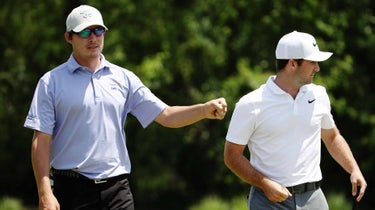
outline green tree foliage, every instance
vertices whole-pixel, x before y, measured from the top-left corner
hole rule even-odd
[[[131,115],[125,127],[133,166],[132,185],[138,209],[186,209],[194,203],[200,201],[204,196],[213,194],[225,197],[233,197],[240,194],[245,195],[249,187],[232,174],[223,164],[223,149],[227,127],[235,104],[241,96],[262,84],[274,71],[274,51],[278,40],[283,34],[296,30],[310,33],[315,36],[321,49],[334,52],[334,57],[320,64],[321,70],[316,82],[325,85],[330,95],[336,122],[349,143],[369,183],[373,181],[375,158],[372,154],[375,149],[375,119],[374,110],[375,96],[372,91],[375,74],[373,70],[375,42],[374,30],[375,18],[374,14],[375,2],[368,0],[321,0],[287,0],[268,1],[256,0],[209,0],[203,1],[151,0],[65,1],[61,0],[43,1],[3,0],[0,15],[1,36],[0,44],[0,130],[2,134],[0,145],[0,163],[3,168],[0,181],[0,194],[22,197],[26,203],[36,204],[37,195],[29,157],[30,143],[32,132],[22,127],[38,78],[47,71],[65,61],[71,52],[70,46],[64,41],[65,19],[72,8],[81,4],[90,4],[100,9],[109,30],[106,34],[104,53],[107,59],[134,72],[165,102],[172,105],[185,105],[203,102],[212,98],[222,96],[226,98],[229,106],[229,113],[223,121],[203,121],[181,129],[167,129],[155,124],[144,130]],[[324,188],[326,192],[344,192],[350,197],[349,177],[329,156],[323,148],[322,166],[324,175]],[[369,187],[362,206],[368,208],[375,205],[371,199],[375,192]]]

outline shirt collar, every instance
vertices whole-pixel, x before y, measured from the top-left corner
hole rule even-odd
[[[274,93],[275,94],[276,94],[280,95],[285,94],[285,90],[284,92],[280,87],[278,87],[274,81],[276,77],[276,75],[273,75],[269,77],[266,83],[266,85],[270,91]]]
[[[284,94],[288,94],[278,86],[274,81],[276,77],[276,75],[273,75],[269,77],[266,83],[266,86],[275,94],[281,95]],[[300,93],[305,93],[307,91],[308,85],[302,85],[304,86],[300,87],[299,92]]]
[[[81,69],[86,68],[86,67],[79,64],[74,57],[73,54],[71,54],[67,62],[68,66],[68,70],[72,73],[76,71],[77,70]],[[104,55],[102,53],[101,56],[101,61],[99,69],[103,69],[105,68],[109,69],[109,62],[106,60]]]

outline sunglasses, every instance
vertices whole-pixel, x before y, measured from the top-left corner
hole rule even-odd
[[[105,32],[105,28],[101,27],[96,27],[98,28],[89,29],[85,29],[80,32],[73,32],[76,34],[80,37],[82,38],[86,38],[90,37],[91,33],[95,33],[93,34],[97,37],[101,37]]]

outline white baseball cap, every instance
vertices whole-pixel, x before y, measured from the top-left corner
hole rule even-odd
[[[101,26],[108,30],[108,29],[104,24],[101,13],[95,8],[91,6],[86,5],[82,5],[78,7],[77,7],[71,11],[66,20],[66,31],[69,32],[73,31],[74,32],[79,32],[90,26],[97,25]]]
[[[316,62],[327,60],[334,53],[330,52],[326,52],[320,51],[315,39],[312,35],[302,32],[294,31],[287,34],[282,37],[279,41],[277,45],[275,53],[276,55],[276,59],[303,59],[311,61],[318,61]]]

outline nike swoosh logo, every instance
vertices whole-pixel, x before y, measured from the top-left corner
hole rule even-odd
[[[313,46],[316,47],[317,45],[317,43],[313,43]]]
[[[311,99],[313,100],[308,100],[308,103],[312,103],[317,99]]]

